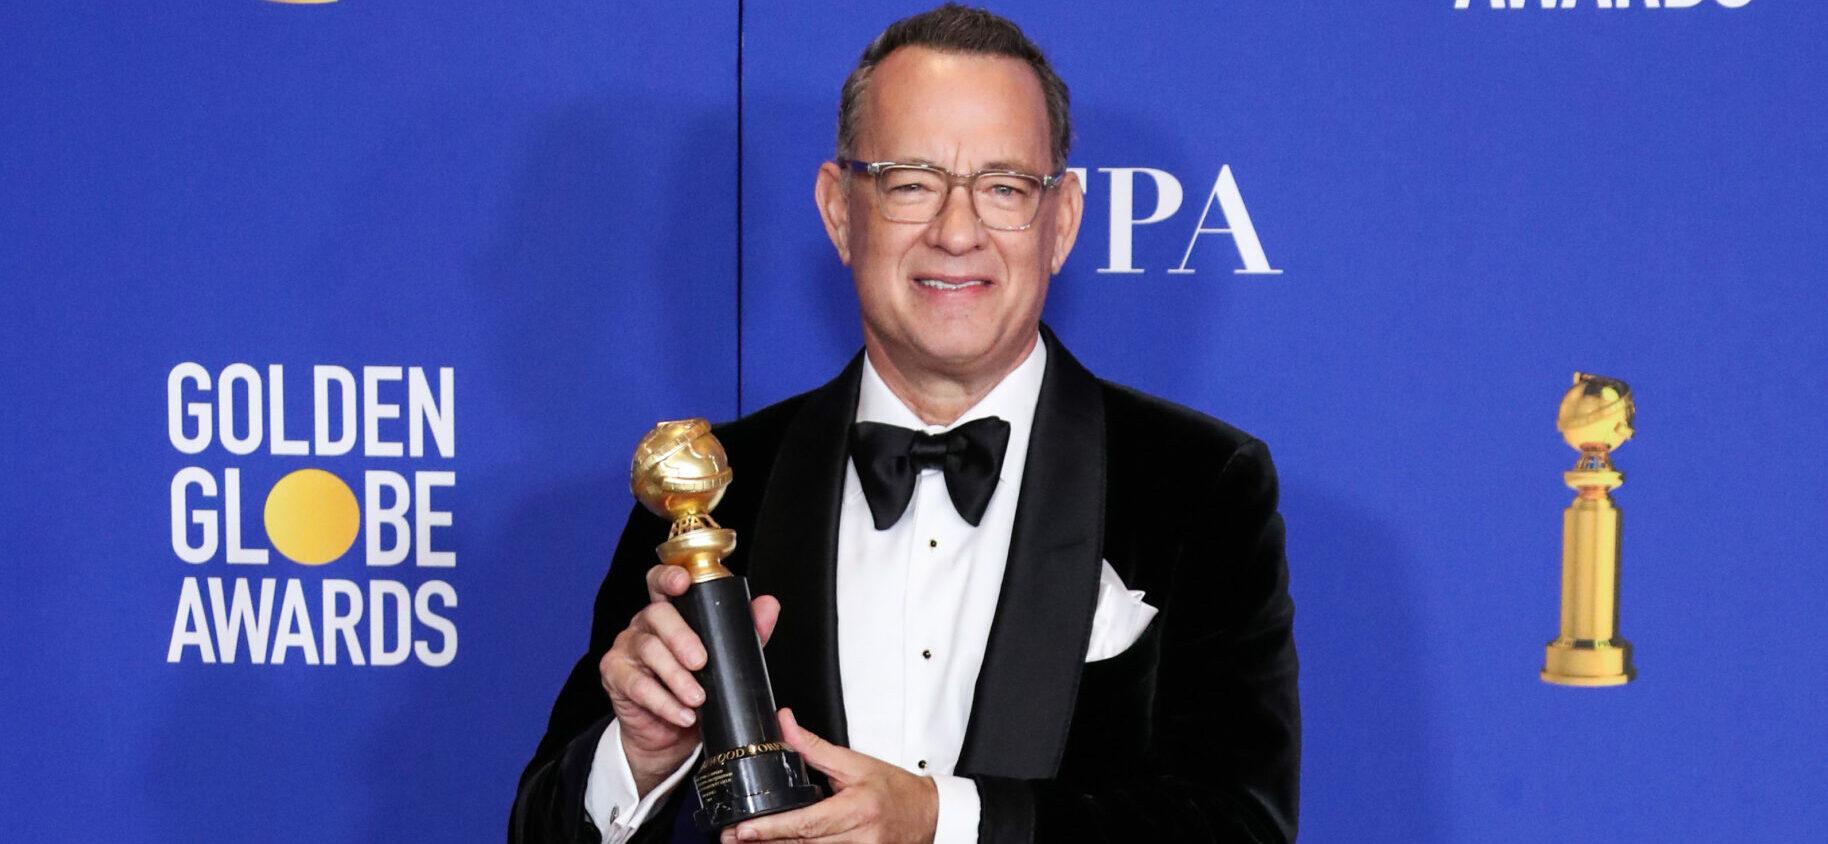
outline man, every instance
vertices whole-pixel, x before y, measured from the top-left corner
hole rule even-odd
[[[1082,189],[1063,167],[1070,133],[1065,86],[1015,25],[988,13],[949,5],[893,24],[866,51],[842,92],[837,160],[820,166],[814,194],[828,235],[856,281],[866,349],[831,383],[716,429],[737,476],[716,514],[744,543],[726,565],[750,578],[785,739],[827,781],[832,795],[814,806],[747,821],[722,833],[722,841],[1291,840],[1295,831],[1299,726],[1292,621],[1273,468],[1263,444],[1213,418],[1094,379],[1039,322],[1049,280],[1069,254],[1081,220]],[[565,685],[515,803],[512,834],[525,839],[667,838],[691,789],[677,787],[699,757],[693,710],[704,698],[690,671],[703,665],[704,648],[666,600],[688,588],[683,571],[651,565],[668,525],[637,507],[597,599],[590,646]]]

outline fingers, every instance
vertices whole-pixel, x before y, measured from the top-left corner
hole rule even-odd
[[[838,795],[815,804],[791,811],[748,820],[736,826],[725,829],[720,837],[721,843],[757,841],[808,841],[847,832],[875,819],[870,813],[858,811],[862,807]]]
[[[695,708],[705,701],[705,693],[690,672],[682,666],[665,642],[655,637],[647,637],[640,644],[640,657],[647,670],[660,680],[675,698],[689,707]]]
[[[661,564],[650,568],[646,576],[646,582],[650,602],[662,602],[685,593],[691,585],[690,576],[679,566]]]
[[[827,749],[834,747],[817,735],[799,725],[790,708],[783,707],[778,713],[778,720],[781,726],[784,740],[798,752],[809,759],[816,755],[822,756],[827,755]]]
[[[612,646],[611,650],[605,652],[599,661],[599,678],[600,684],[606,693],[610,694],[613,698],[615,691],[612,685],[612,673],[622,661],[616,649]]]
[[[764,595],[753,599],[751,607],[757,633],[761,644],[765,646],[769,640],[778,620],[780,609],[779,601],[772,596]]]
[[[602,683],[621,719],[636,714],[623,707],[630,705],[651,717],[664,721],[682,729],[690,727],[695,721],[695,713],[659,678],[663,674],[682,670],[659,639],[632,628],[619,634],[614,644],[599,664]],[[661,663],[656,669],[647,663],[656,659]],[[686,689],[687,696],[692,689]]]
[[[790,709],[784,708],[777,713],[782,732],[783,740],[803,757],[806,762],[829,777],[835,789],[841,790],[858,780],[870,758],[844,747],[834,745],[798,725]]]
[[[648,634],[662,641],[675,659],[688,670],[696,670],[704,667],[707,656],[701,639],[690,627],[676,608],[669,603],[655,603],[642,610],[631,622],[630,630]]]
[[[651,674],[639,673],[631,676],[627,681],[626,692],[629,699],[637,705],[661,718],[682,728],[690,727],[695,721],[695,714],[691,708],[685,706]]]
[[[639,611],[599,662],[600,681],[622,716],[636,713],[621,707],[632,706],[684,730],[696,722],[695,708],[704,704],[707,694],[691,673],[704,667],[708,656],[703,643],[669,599],[685,592],[691,585],[689,576],[677,566],[659,565],[648,570],[646,578],[651,604]],[[758,638],[764,645],[772,634],[779,617],[780,603],[771,596],[760,596],[750,604]]]
[[[789,709],[781,709],[778,714],[783,739],[811,765],[830,776],[834,795],[810,806],[779,814],[749,819],[723,832],[721,839],[724,844],[755,841],[825,841],[932,840],[938,812],[938,793],[932,779],[904,771],[886,762],[831,743],[799,726]]]
[[[617,705],[631,704],[659,719],[681,728],[689,728],[697,720],[693,709],[705,702],[705,692],[689,672],[705,666],[706,653],[699,638],[669,602],[652,603],[636,615],[629,627],[620,633],[599,664],[600,676],[606,692]],[[633,714],[620,709],[618,715]]]

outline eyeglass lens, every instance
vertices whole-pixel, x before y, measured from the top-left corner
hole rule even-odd
[[[950,181],[946,174],[919,167],[886,167],[879,173],[878,186],[884,200],[883,209],[892,221],[928,223],[939,215],[950,193]],[[1000,229],[1021,229],[1032,223],[1039,205],[1042,187],[1038,180],[1022,175],[988,173],[977,175],[970,186],[970,194],[979,219],[987,226]]]

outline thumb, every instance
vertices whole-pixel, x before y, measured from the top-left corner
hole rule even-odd
[[[837,746],[799,726],[790,708],[782,708],[778,715],[784,741],[815,769],[827,775],[835,791],[844,789],[859,778],[861,763],[864,757],[848,748]]]
[[[768,595],[764,595],[753,599],[751,608],[756,630],[760,643],[765,647],[770,638],[778,620],[781,607],[778,599]]]

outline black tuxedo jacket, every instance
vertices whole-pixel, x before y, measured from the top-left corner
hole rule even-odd
[[[1072,841],[1281,841],[1295,836],[1299,763],[1297,665],[1275,474],[1264,444],[1216,419],[1094,378],[1043,328],[1048,353],[1004,578],[956,774],[974,778],[981,796],[980,840],[987,842]],[[741,538],[727,566],[750,579],[754,594],[775,594],[783,609],[765,656],[779,705],[792,707],[801,724],[839,745],[848,742],[838,659],[834,575],[840,502],[861,372],[861,354],[834,381],[717,428],[736,478],[714,515]],[[597,661],[646,601],[644,577],[669,525],[636,506],[596,600],[590,642],[553,706],[547,731],[522,778],[511,821],[511,839],[596,840],[581,803],[596,745],[611,716]],[[1140,639],[1116,657],[1084,663],[1103,559],[1160,610]],[[666,841],[690,788],[681,786],[642,828],[637,840]]]

